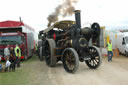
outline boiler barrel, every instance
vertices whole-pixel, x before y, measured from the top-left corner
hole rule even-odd
[[[91,35],[92,33],[92,29],[88,27],[85,27],[81,29],[81,33],[84,35]]]

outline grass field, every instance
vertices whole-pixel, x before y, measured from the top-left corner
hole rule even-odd
[[[20,68],[16,68],[15,72],[8,72],[0,73],[0,85],[28,85],[30,81],[29,80],[29,75],[31,71],[32,70],[28,68],[29,66],[29,64],[30,66],[33,61],[37,61],[39,59],[35,56],[33,56],[33,57],[26,61],[21,62],[21,67]],[[0,63],[5,64],[5,62],[0,62]]]

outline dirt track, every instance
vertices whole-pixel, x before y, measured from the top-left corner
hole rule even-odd
[[[67,73],[64,69],[61,62],[58,63],[56,67],[52,68],[48,67],[47,66],[44,61],[42,62],[41,62],[37,59],[29,64],[23,64],[22,68],[28,68],[28,71],[30,71],[28,78],[28,82],[29,81],[27,85],[128,85],[128,58],[126,57],[114,57],[112,62],[107,62],[107,58],[103,58],[103,61],[101,67],[95,70],[89,69],[84,63],[80,63],[78,71],[74,74]]]

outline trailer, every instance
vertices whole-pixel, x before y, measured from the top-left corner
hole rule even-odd
[[[0,56],[2,56],[2,60],[4,60],[4,50],[7,45],[9,45],[9,47],[13,47],[14,48],[17,43],[21,49],[21,59],[27,59],[33,55],[35,46],[35,36],[34,38],[35,34],[35,30],[31,27],[26,24],[22,23],[24,22],[14,21],[2,21],[4,22],[0,22]]]

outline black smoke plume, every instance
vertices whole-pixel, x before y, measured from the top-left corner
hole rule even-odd
[[[58,21],[58,19],[59,15],[63,17],[65,17],[69,15],[72,15],[73,14],[75,9],[74,4],[78,2],[78,0],[64,0],[63,3],[64,4],[61,4],[56,7],[54,12],[47,17],[47,18],[49,22],[48,23],[48,27],[52,25],[51,24],[57,21]]]

